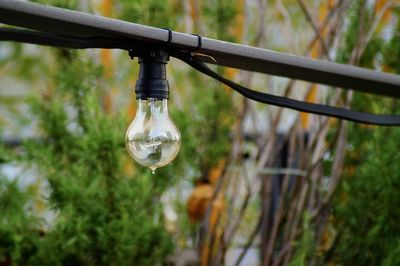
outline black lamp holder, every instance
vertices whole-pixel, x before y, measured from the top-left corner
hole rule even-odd
[[[150,49],[143,51],[136,55],[138,58],[138,62],[140,65],[139,73],[139,77],[137,81],[135,91],[137,99],[146,99],[150,98],[161,99],[169,99],[169,86],[168,82],[166,78],[166,65],[169,60],[169,56],[167,52],[163,50],[150,48]]]

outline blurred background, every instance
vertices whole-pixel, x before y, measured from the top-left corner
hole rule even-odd
[[[171,89],[169,104],[171,116],[182,133],[182,149],[173,163],[152,173],[129,158],[124,145],[125,132],[136,112],[134,87],[138,74],[137,60],[132,61],[126,51],[93,49],[76,51],[0,41],[0,265],[324,265],[400,265],[400,128],[367,126],[256,103],[247,99],[173,58],[167,66],[167,76]],[[359,66],[389,73],[400,73],[400,1],[396,0],[185,0],[80,0],[39,0],[34,2],[145,24],[312,58]],[[219,73],[252,89],[297,99],[377,113],[400,113],[398,100],[233,69],[217,67]]]

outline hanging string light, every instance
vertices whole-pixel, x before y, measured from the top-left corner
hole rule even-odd
[[[162,50],[152,49],[143,53],[139,59],[140,69],[139,74],[139,78],[136,84],[137,109],[135,118],[127,130],[125,140],[127,149],[131,157],[138,163],[151,169],[153,174],[157,168],[167,165],[176,157],[180,149],[181,143],[181,136],[179,131],[168,114],[169,85],[166,76],[166,65],[169,58],[168,54]]]

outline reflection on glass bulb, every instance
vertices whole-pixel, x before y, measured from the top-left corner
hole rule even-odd
[[[180,132],[174,124],[169,116],[168,110],[167,99],[162,99],[151,98],[147,99],[138,99],[137,106],[137,112],[135,118],[129,127],[126,134],[126,143],[127,149],[132,158],[142,165],[151,168],[153,175],[157,168],[167,165],[169,163],[175,158],[179,151],[181,144],[181,139]]]

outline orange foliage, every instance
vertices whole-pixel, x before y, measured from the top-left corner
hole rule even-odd
[[[196,186],[194,190],[192,192],[188,200],[187,205],[187,210],[189,217],[192,222],[199,221],[203,218],[207,209],[209,203],[212,198],[213,192],[214,190],[212,185],[208,184],[201,184],[197,186]]]
[[[385,6],[389,2],[386,0],[377,0],[375,4],[375,10],[376,12],[380,12]],[[386,24],[389,20],[391,16],[391,12],[392,10],[390,8],[386,10],[382,18],[382,23]],[[399,2],[397,1],[393,1],[393,3]]]
[[[101,62],[104,68],[104,78],[108,79],[111,78],[113,73],[112,68],[113,67],[111,50],[107,49],[101,49],[100,54]],[[111,113],[113,108],[112,107],[112,97],[111,93],[107,92],[105,92],[102,97],[102,101],[105,113]],[[111,16],[112,8],[112,0],[103,0],[101,4],[101,13],[105,16]]]
[[[209,171],[206,181],[201,180],[197,181],[196,185],[189,198],[187,204],[187,210],[189,217],[192,222],[199,221],[203,219],[215,191],[215,186],[218,180],[221,176],[223,172],[225,165],[225,160],[221,160],[217,165]],[[221,196],[217,196],[217,198],[212,202],[211,209],[210,222],[212,228],[216,225],[220,215],[222,214],[225,208],[225,204],[224,200]]]

